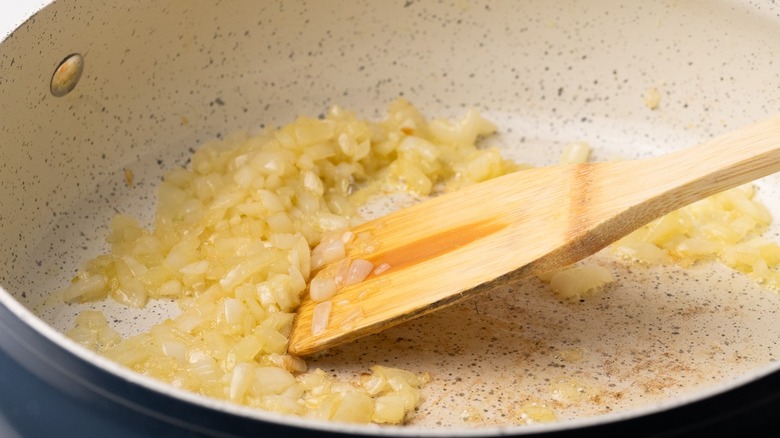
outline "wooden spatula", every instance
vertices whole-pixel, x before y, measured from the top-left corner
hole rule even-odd
[[[727,134],[698,146],[657,157],[642,160],[565,165],[520,171],[478,184],[395,212],[357,227],[354,232],[370,237],[373,252],[366,254],[365,248],[348,247],[348,257],[370,260],[374,266],[390,267],[378,275],[372,274],[360,283],[343,288],[332,298],[326,329],[312,332],[312,316],[316,303],[305,297],[295,318],[288,351],[296,355],[306,355],[378,332],[505,283],[565,266],[584,258],[657,218],[700,199],[773,173],[780,170],[780,116]]]

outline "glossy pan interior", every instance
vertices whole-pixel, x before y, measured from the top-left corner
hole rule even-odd
[[[70,307],[50,298],[86,260],[104,250],[108,221],[117,211],[151,219],[156,184],[166,170],[186,164],[193,148],[234,132],[284,124],[301,114],[317,116],[335,103],[368,118],[381,118],[390,101],[402,95],[431,117],[457,117],[473,106],[499,125],[499,133],[485,141],[519,161],[537,165],[553,164],[568,141],[587,141],[598,159],[629,158],[665,153],[774,114],[780,110],[777,61],[780,50],[780,7],[772,3],[714,0],[639,2],[595,1],[327,1],[296,2],[237,0],[191,2],[60,0],[42,10],[0,44],[0,236],[0,303],[6,313],[4,349],[16,351],[26,342],[33,354],[16,354],[23,362],[46,361],[47,344],[115,379],[261,427],[267,424],[359,434],[487,435],[501,433],[523,434],[623,422],[699,402],[775,373],[780,352],[780,297],[715,264],[689,269],[627,268],[602,255],[595,258],[618,276],[617,286],[580,302],[563,301],[532,280],[463,303],[320,356],[308,363],[346,377],[359,374],[376,363],[432,373],[424,403],[408,426],[383,428],[324,424],[244,409],[185,393],[123,370],[70,342],[63,335],[80,309],[100,308],[125,335],[135,333],[176,312],[171,303],[157,302],[140,311],[105,303]],[[84,74],[74,90],[61,98],[52,95],[48,84],[58,63],[74,52],[84,55]],[[558,422],[522,426],[517,407],[534,399],[555,404]],[[554,402],[554,384],[572,379],[592,387],[598,398]],[[780,178],[760,180],[760,198],[779,215]],[[642,98],[652,88],[661,95],[659,108],[649,109]],[[124,170],[132,169],[135,183],[127,187]]]

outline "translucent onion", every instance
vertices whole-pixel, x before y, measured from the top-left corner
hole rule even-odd
[[[337,286],[335,280],[332,278],[321,278],[315,277],[310,283],[310,296],[313,301],[318,302],[322,302],[328,300],[334,296],[337,290]]]
[[[334,263],[342,259],[346,256],[346,249],[343,241],[339,240],[330,240],[317,246],[314,251],[313,257],[317,256],[317,266],[314,268],[318,268],[328,264]]]
[[[235,401],[239,401],[243,398],[253,381],[255,376],[254,369],[255,371],[255,366],[249,363],[241,363],[234,367],[230,382],[229,395],[230,400]]]
[[[343,286],[345,282],[349,275],[350,261],[347,257],[339,261],[335,268],[334,279],[338,287]]]
[[[313,335],[317,335],[324,331],[327,327],[329,322],[330,317],[330,313],[332,309],[332,301],[326,301],[317,304],[314,308],[312,318],[312,326],[311,330]]]
[[[349,267],[347,275],[343,282],[345,286],[356,284],[365,280],[375,267],[370,261],[362,259],[357,259],[352,261]]]
[[[378,265],[373,271],[374,275],[379,275],[383,273],[391,268],[391,264],[384,262]]]

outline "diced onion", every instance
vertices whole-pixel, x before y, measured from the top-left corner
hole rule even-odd
[[[381,263],[374,269],[373,274],[375,275],[379,275],[383,273],[391,268],[391,264],[384,262],[382,263]]]
[[[320,302],[328,300],[334,296],[337,290],[337,286],[335,280],[332,278],[315,278],[310,283],[310,296],[313,301]]]
[[[251,364],[247,363],[241,363],[234,367],[230,382],[229,395],[230,400],[235,401],[240,401],[252,383],[255,377],[254,370],[255,367]]]
[[[332,308],[332,301],[324,301],[326,302],[321,302],[315,305],[312,316],[311,331],[313,335],[317,335],[323,332],[327,328],[329,321]]]
[[[600,266],[594,265],[582,265],[566,269],[556,273],[552,277],[550,281],[550,288],[555,292],[567,298],[579,298],[614,281],[613,277],[609,270]]]
[[[179,269],[179,272],[186,274],[191,274],[195,275],[204,274],[207,272],[209,266],[208,261],[204,260],[191,263]]]
[[[574,142],[569,144],[565,147],[560,160],[560,164],[569,164],[584,163],[588,161],[591,150],[589,145],[584,142]]]
[[[374,265],[370,261],[362,259],[357,259],[352,261],[349,267],[347,275],[343,282],[345,286],[359,283],[367,278],[374,268]]]
[[[343,286],[349,275],[350,259],[344,258],[339,261],[335,268],[334,282],[335,281],[338,287]]]
[[[104,275],[100,274],[96,274],[77,278],[64,292],[63,296],[64,302],[71,303],[82,301],[89,301],[105,297],[108,291],[108,278]]]
[[[316,269],[324,265],[334,263],[344,258],[346,255],[344,242],[340,240],[331,240],[320,245],[314,250],[320,258],[318,259]]]

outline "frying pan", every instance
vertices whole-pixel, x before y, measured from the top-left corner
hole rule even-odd
[[[2,406],[7,419],[26,436],[111,431],[117,436],[256,436],[287,433],[317,436],[414,436],[579,435],[617,433],[648,436],[739,431],[770,424],[779,393],[780,296],[714,263],[689,268],[625,266],[602,254],[594,259],[614,272],[618,282],[607,291],[576,302],[562,300],[531,279],[312,358],[308,364],[348,380],[377,363],[431,374],[423,403],[407,426],[337,424],[259,411],[196,395],[129,371],[76,344],[64,335],[84,308],[102,310],[120,333],[135,334],[176,313],[175,305],[160,300],[139,311],[107,302],[68,306],[53,298],[85,261],[105,251],[109,219],[119,211],[150,222],[157,183],[166,171],[184,165],[198,146],[236,131],[283,125],[299,115],[319,116],[334,104],[378,120],[393,99],[403,97],[432,117],[456,118],[473,106],[499,127],[499,133],[485,140],[513,159],[534,165],[552,165],[567,142],[585,141],[594,148],[594,160],[633,158],[670,152],[780,111],[777,56],[780,52],[780,8],[773,2],[718,0],[623,2],[610,0],[576,1],[304,1],[204,0],[132,1],[58,0],[42,8],[0,44],[0,323],[4,387],[22,390]],[[557,403],[554,423],[523,424],[516,407],[530,400],[551,400],[555,384],[574,379],[594,389],[598,397]],[[52,90],[50,81],[61,62],[76,53],[84,70],[72,89]],[[771,176],[758,182],[759,196],[774,214],[780,214],[780,179]],[[643,97],[649,90],[661,97],[658,107],[646,105]],[[15,413],[34,410],[40,421],[22,421]],[[132,170],[134,184],[127,184],[125,170]],[[772,227],[767,238],[780,239]]]

